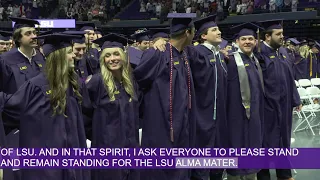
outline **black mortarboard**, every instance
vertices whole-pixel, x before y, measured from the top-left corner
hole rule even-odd
[[[78,36],[70,35],[58,33],[54,33],[56,34],[52,34],[40,36],[39,36],[34,39],[44,39],[43,52],[45,56],[47,56],[51,53],[57,50],[70,46],[72,46],[72,39],[77,38],[81,38]]]
[[[216,27],[217,25],[215,21],[216,17],[216,15],[210,15],[210,16],[196,20],[194,22],[195,27],[197,31],[196,37],[197,35],[197,37],[207,29],[212,27]]]
[[[223,39],[219,46],[220,46],[221,49],[227,48],[225,47],[228,45],[228,41],[227,41]]]
[[[283,29],[282,23],[283,25],[283,20],[279,19],[277,20],[272,20],[264,21],[260,21],[259,24],[261,24],[262,27],[267,31],[267,30],[278,29]]]
[[[196,14],[194,13],[169,13],[168,16],[168,18],[172,18],[172,20],[170,24],[170,34],[173,34],[186,29],[194,27],[194,23],[193,23],[192,19],[196,17]]]
[[[169,33],[170,29],[168,28],[152,28],[151,30],[150,28],[150,33],[152,37],[152,39],[155,39],[160,37],[163,38],[169,38]]]
[[[12,36],[12,32],[8,31],[4,31],[0,30],[0,40],[5,41],[9,41],[11,36]]]
[[[236,39],[237,39],[242,36],[251,36],[249,35],[256,37],[256,35],[259,29],[260,29],[264,30],[263,29],[257,25],[253,23],[242,23],[242,24],[231,27],[231,28],[237,35]]]
[[[61,33],[63,34],[72,35],[79,36],[77,39],[77,37],[73,39],[72,40],[73,43],[77,43],[81,44],[85,43],[85,39],[84,34],[86,34],[86,32],[84,31],[65,31]]]
[[[143,53],[144,52],[136,48],[132,47],[128,47],[127,53],[129,58],[130,63],[136,66],[139,64]]]
[[[39,25],[40,23],[38,21],[31,19],[24,18],[14,17],[8,17],[14,22],[15,22],[13,29],[15,30],[20,28],[27,27],[35,27],[35,25]]]
[[[136,33],[131,35],[131,38],[135,39],[137,42],[145,41],[149,41],[150,39],[149,35],[149,31],[141,31],[143,32]]]
[[[76,24],[77,30],[83,31],[87,30],[91,30],[94,31],[95,29],[95,24],[91,22],[79,22]]]
[[[109,48],[113,48],[117,47],[123,49],[124,49],[124,45],[125,46],[128,44],[133,43],[132,41],[126,38],[113,33],[109,33],[109,34],[97,39],[93,41],[92,42],[99,45],[101,48],[102,49]]]
[[[289,38],[288,40],[291,44],[295,45],[299,45],[300,43],[297,39],[293,38]]]

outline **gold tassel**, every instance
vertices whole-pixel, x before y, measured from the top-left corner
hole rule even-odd
[[[312,53],[310,53],[310,76],[311,78],[313,73],[312,72]]]
[[[171,142],[174,142],[174,132],[172,126],[170,129],[170,134]]]

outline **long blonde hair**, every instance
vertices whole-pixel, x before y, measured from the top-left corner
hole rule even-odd
[[[302,58],[307,58],[309,54],[309,51],[310,49],[308,45],[303,45],[305,46],[301,46],[299,49],[300,54]]]
[[[103,81],[108,93],[111,102],[115,100],[115,93],[117,90],[113,75],[111,71],[108,68],[105,62],[105,57],[107,53],[111,53],[117,51],[119,52],[122,62],[121,74],[122,74],[123,83],[125,90],[130,96],[133,100],[135,98],[134,94],[134,87],[132,81],[132,76],[129,69],[128,64],[127,57],[124,51],[120,48],[107,48],[102,51],[102,52],[100,56],[100,60],[101,74]]]
[[[68,87],[70,82],[74,92],[78,98],[80,104],[82,100],[82,96],[79,92],[80,87],[77,81],[77,75],[74,70],[74,68],[69,68],[68,62],[66,59],[67,50],[69,47],[57,50],[49,54],[46,58],[45,74],[48,80],[50,89],[50,93],[48,93],[50,98],[50,103],[52,107],[53,111],[53,115],[60,114],[65,115],[67,92]]]

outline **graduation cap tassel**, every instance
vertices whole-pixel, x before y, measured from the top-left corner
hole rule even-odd
[[[258,49],[259,54],[261,52],[260,41],[260,32],[259,27],[257,31],[258,45],[257,43]]]
[[[37,30],[37,34],[40,35],[40,25],[38,25]],[[37,40],[38,47],[40,50],[41,45],[39,40]]]

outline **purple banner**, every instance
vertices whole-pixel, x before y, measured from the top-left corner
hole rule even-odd
[[[10,148],[0,148],[0,168],[21,168],[25,169],[30,168],[83,168],[94,169],[98,168],[113,169],[169,169],[182,168],[193,169],[197,168],[206,169],[276,169],[320,169],[320,165],[319,161],[316,157],[320,154],[320,148],[294,148],[290,149],[280,148],[253,148],[249,149],[243,148],[238,149],[234,148],[225,149],[221,148],[137,148],[68,148],[61,149],[55,148],[43,148],[39,149],[27,148],[18,149]]]
[[[76,24],[75,19],[36,19],[40,24],[40,28],[75,28]],[[12,22],[12,27],[14,27],[15,22]],[[38,27],[38,25],[34,26],[37,27]]]

